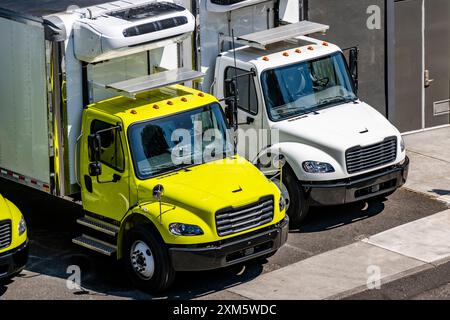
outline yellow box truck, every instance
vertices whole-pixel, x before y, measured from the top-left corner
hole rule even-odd
[[[182,66],[183,44],[188,43],[196,25],[192,13],[179,5],[169,2],[130,0],[83,8],[71,8],[65,12],[31,18],[6,10],[0,11],[0,62],[3,74],[0,84],[2,99],[0,106],[0,176],[80,204],[86,214],[77,221],[85,231],[72,242],[103,254],[123,260],[128,274],[137,287],[154,292],[164,290],[172,283],[176,271],[205,270],[223,267],[273,254],[287,239],[288,221],[285,215],[285,202],[277,187],[254,166],[237,155],[220,105],[214,96],[180,85],[200,79],[204,74]]]

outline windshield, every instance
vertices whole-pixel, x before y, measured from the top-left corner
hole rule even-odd
[[[356,97],[346,64],[343,56],[340,52],[335,54],[317,59],[303,62],[274,69],[263,72],[261,77],[265,101],[269,116],[273,122],[312,112],[331,105],[355,100]]]
[[[157,175],[181,169],[194,165],[221,159],[233,155],[233,149],[229,139],[228,130],[221,108],[217,102],[209,105],[154,120],[138,123],[131,126],[128,134],[136,173],[139,178],[144,179]]]

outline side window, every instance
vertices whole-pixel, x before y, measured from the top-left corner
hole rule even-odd
[[[237,75],[238,77],[236,82],[239,95],[238,109],[239,108],[251,114],[256,115],[258,111],[258,106],[256,90],[255,84],[253,78],[250,74],[241,76],[238,76],[249,72],[241,69],[237,69],[233,67],[228,67],[225,71],[225,79],[231,79]],[[225,87],[225,94],[227,98],[230,94]]]
[[[101,156],[100,161],[104,164],[114,169],[119,171],[123,171],[125,166],[124,153],[121,139],[119,131],[112,129],[99,133],[101,138]],[[114,127],[115,125],[110,124],[99,120],[92,121],[90,130],[91,134],[96,132]]]

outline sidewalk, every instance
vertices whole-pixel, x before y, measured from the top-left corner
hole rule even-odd
[[[439,129],[407,135],[404,138],[409,156],[411,161],[409,176],[407,182],[404,187],[413,191],[424,193],[439,200],[450,204],[450,127]]]
[[[377,280],[381,281],[381,286],[403,278],[425,272],[432,272],[450,262],[450,210],[446,210],[383,232],[349,245],[309,258],[275,271],[263,275],[250,282],[227,289],[226,293],[230,298],[255,299],[295,300],[300,299],[340,299],[368,291],[370,286]],[[409,177],[405,188],[421,193],[450,204],[450,127],[409,135],[405,137],[408,154],[411,161]]]

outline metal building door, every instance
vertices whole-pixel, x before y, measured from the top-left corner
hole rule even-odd
[[[424,72],[425,82],[425,127],[427,128],[441,125],[450,124],[450,25],[450,0],[425,0],[425,68]]]
[[[418,130],[422,128],[423,109],[422,106],[423,79],[422,52],[423,45],[422,34],[422,0],[404,0],[395,2],[395,37],[396,41],[395,52],[395,61],[396,65],[395,74],[395,97],[396,101],[395,114],[395,124],[400,131],[404,132]]]

